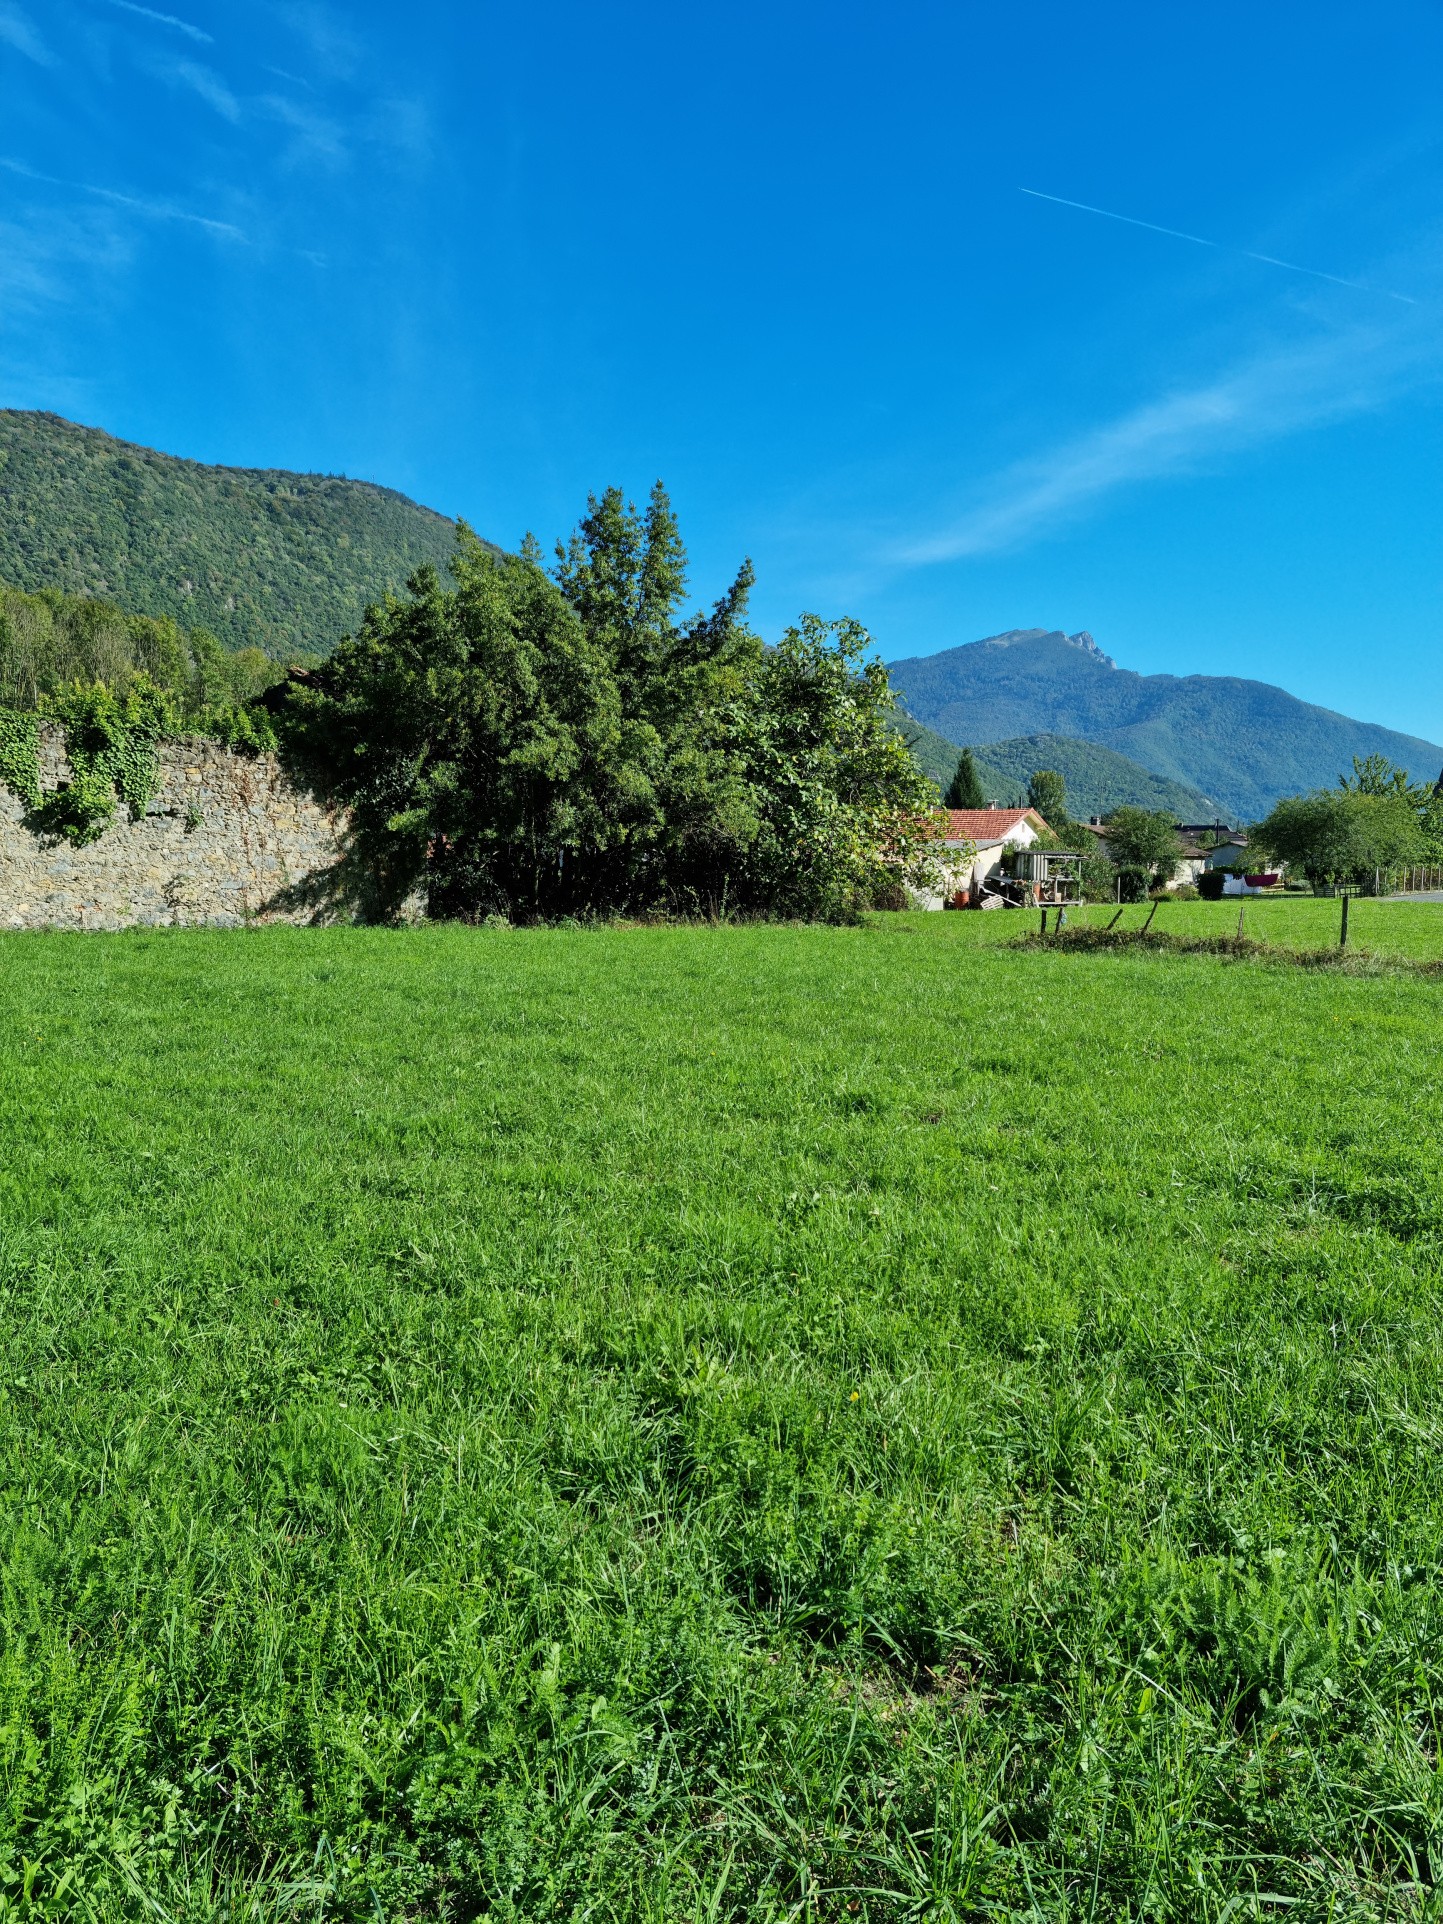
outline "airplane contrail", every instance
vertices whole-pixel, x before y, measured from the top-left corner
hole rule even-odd
[[[172,27],[193,40],[214,45],[214,36],[184,20],[137,3],[137,0],[110,0],[111,5],[157,23]]]
[[[1419,304],[1412,297],[1248,250],[1229,246],[1223,243],[1037,190],[1019,186],[1018,191],[1026,195],[1175,238],[1218,251],[1230,252],[1244,258],[1278,267],[1359,291],[1364,291],[1410,305]]]

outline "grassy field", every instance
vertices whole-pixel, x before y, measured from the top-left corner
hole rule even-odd
[[[863,930],[287,931],[0,939],[0,1916],[96,1919],[448,1919],[1373,1918],[1433,1915],[1443,1846],[1437,1683],[1443,1616],[1443,983],[1404,971],[1359,977],[1193,956],[1016,951],[1017,916],[884,917]],[[1359,904],[1357,937],[1397,953],[1443,955],[1443,910]],[[1327,940],[1335,904],[1259,905],[1290,941]],[[1170,905],[1170,927],[1231,917],[1227,905]]]

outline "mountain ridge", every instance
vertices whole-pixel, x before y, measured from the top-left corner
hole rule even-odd
[[[978,743],[1050,735],[1093,742],[1116,751],[1152,773],[1214,797],[1217,807],[1239,822],[1261,816],[1283,795],[1333,785],[1355,756],[1377,752],[1431,781],[1443,763],[1443,746],[1307,703],[1275,685],[1240,677],[1147,675],[1116,666],[1087,635],[1088,649],[1061,630],[1016,630],[927,656],[891,661],[888,671],[905,707],[920,723],[946,737]]]
[[[129,612],[208,628],[233,649],[257,645],[273,657],[327,652],[346,633],[354,632],[368,604],[402,588],[413,568],[428,560],[443,569],[454,547],[455,523],[392,488],[347,477],[205,463],[160,452],[46,411],[0,410],[0,578],[29,593],[45,588],[118,602]]]

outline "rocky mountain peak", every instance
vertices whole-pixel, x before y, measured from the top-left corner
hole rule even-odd
[[[1066,637],[1069,644],[1080,649],[1106,667],[1115,669],[1117,665],[1114,659],[1105,653],[1096,642],[1091,633],[1087,631],[1081,631]]]

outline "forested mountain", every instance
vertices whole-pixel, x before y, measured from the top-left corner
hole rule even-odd
[[[1069,807],[1074,817],[1106,814],[1113,808],[1125,805],[1170,812],[1183,821],[1211,820],[1218,807],[1210,797],[1193,786],[1158,775],[1116,751],[1093,742],[1056,735],[1041,734],[982,744],[973,751],[984,785],[1005,801],[1025,794],[1031,774],[1039,769],[1053,769],[1064,777]]]
[[[945,790],[955,770],[961,751],[959,746],[905,714],[896,718],[897,727],[922,770],[939,788]]]
[[[1169,811],[1186,820],[1208,819],[1215,813],[1215,802],[1194,787],[1158,776],[1117,752],[1083,740],[1043,734],[972,746],[974,761],[988,799],[1006,807],[1025,799],[1030,778],[1039,769],[1053,769],[1065,779],[1069,806],[1075,816],[1101,814],[1124,804]],[[905,715],[898,725],[921,768],[945,791],[962,753],[958,745]]]
[[[44,667],[45,647],[142,657],[157,639],[125,630],[125,617],[144,616],[218,636],[228,656],[253,648],[278,661],[327,655],[343,635],[357,632],[367,605],[401,589],[419,562],[431,561],[444,573],[454,552],[455,524],[390,489],[339,477],[211,466],[158,453],[45,413],[0,410],[0,584],[85,598],[47,628],[44,608],[15,606],[5,674],[12,702]],[[1355,756],[1379,752],[1421,778],[1438,774],[1443,747],[1306,704],[1274,686],[1233,677],[1142,675],[1117,667],[1088,636],[1030,628],[890,666],[915,758],[940,786],[950,778],[962,740],[973,745],[985,784],[1003,798],[1019,793],[1035,765],[1059,768],[1077,812],[1098,812],[1123,800],[1200,816],[1219,810],[1236,821],[1261,816],[1280,796],[1331,784]]]
[[[342,636],[357,629],[367,604],[402,588],[413,568],[427,559],[444,568],[454,549],[454,523],[387,488],[339,477],[211,466],[162,454],[43,413],[0,410],[0,579],[27,591],[48,588],[108,599],[134,614],[173,618],[186,627],[204,627],[234,649],[256,646],[275,658],[327,653]]]
[[[1015,631],[932,655],[890,663],[891,677],[910,715],[950,738],[982,744],[1047,733],[1108,746],[1158,775],[1201,791],[1234,821],[1258,818],[1281,796],[1333,784],[1355,755],[1381,753],[1419,778],[1434,778],[1443,764],[1443,747],[1310,705],[1269,684],[1232,677],[1143,675],[1114,666],[1088,636],[1034,629]]]

